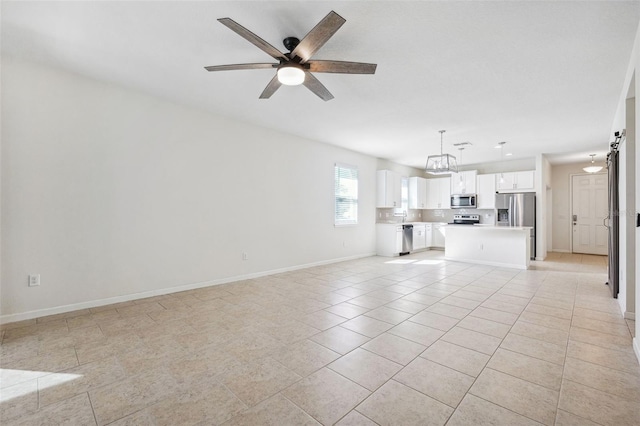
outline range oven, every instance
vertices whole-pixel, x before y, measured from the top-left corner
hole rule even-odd
[[[450,206],[452,209],[475,208],[477,208],[477,198],[476,194],[455,194],[451,195],[450,202]]]
[[[448,224],[453,225],[472,225],[479,224],[480,222],[480,216],[478,215],[466,214],[455,214],[453,222],[448,223]]]

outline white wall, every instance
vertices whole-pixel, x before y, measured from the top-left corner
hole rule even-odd
[[[547,216],[547,203],[552,201],[547,199],[548,194],[547,189],[551,187],[552,172],[550,163],[546,157],[542,154],[538,154],[536,158],[536,176],[535,180],[536,192],[536,260],[544,260],[547,256],[547,227],[551,225],[551,221]]]
[[[630,58],[624,83],[622,87],[616,113],[612,124],[611,133],[613,139],[613,133],[620,130],[625,127],[630,119],[634,121],[634,129],[640,128],[640,110],[635,108],[634,118],[628,118],[626,113],[627,105],[627,98],[633,98],[638,99],[640,96],[640,84],[634,84],[638,79],[638,73],[640,70],[640,26],[636,35],[634,45]],[[635,274],[635,307],[640,306],[640,273],[638,273],[638,265],[640,265],[640,256],[637,255],[640,250],[640,228],[635,227],[627,230],[626,237],[635,232],[635,241],[636,259],[633,266]],[[640,156],[636,148],[634,166],[635,172],[624,177],[624,179],[635,179],[635,212],[631,211],[625,213],[634,215],[640,212],[640,167]],[[640,362],[640,321],[636,321],[635,336],[633,340],[634,348],[637,357]],[[624,307],[620,308],[624,313]]]
[[[625,111],[626,117],[626,137],[619,146],[620,155],[619,160],[619,206],[620,216],[619,220],[620,232],[620,238],[619,242],[620,248],[620,273],[619,277],[620,283],[618,301],[625,318],[635,318],[635,222],[634,212],[635,202],[635,106],[635,98],[626,99]]]
[[[375,183],[377,159],[354,152],[238,122],[72,74],[3,57],[2,61],[2,246],[1,319],[5,322],[123,299],[139,293],[166,293],[171,287],[218,281],[307,264],[375,253]],[[358,166],[360,173],[359,226],[334,228],[333,222],[334,161]],[[41,287],[27,287],[27,274],[41,273]],[[249,259],[243,262],[241,252],[247,252]]]

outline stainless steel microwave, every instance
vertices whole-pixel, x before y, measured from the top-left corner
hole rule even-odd
[[[477,208],[477,198],[476,194],[459,194],[455,195],[451,195],[450,207],[453,209],[461,209],[465,208],[470,209]]]

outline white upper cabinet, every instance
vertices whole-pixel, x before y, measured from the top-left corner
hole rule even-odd
[[[499,190],[511,190],[515,189],[515,173],[495,173],[496,189]]]
[[[409,209],[427,209],[427,179],[419,177],[410,177],[409,180]]]
[[[477,175],[477,209],[495,209],[496,178],[495,174],[487,174],[483,175]]]
[[[471,171],[463,171],[456,173],[452,173],[451,175],[450,194],[474,194],[477,192],[476,183],[477,170],[473,170]]]
[[[401,184],[401,176],[397,173],[387,170],[379,170],[377,173],[377,201],[376,208],[400,208],[402,199]]]
[[[450,201],[451,191],[450,193],[451,178],[447,177],[448,178],[443,178],[427,179],[427,196],[426,209],[450,209]]]
[[[496,190],[508,192],[519,191],[535,191],[535,171],[521,171],[519,172],[512,172],[498,173],[495,175],[496,185]]]
[[[535,190],[535,171],[523,171],[521,172],[515,172],[516,176],[516,189],[521,190]]]
[[[443,179],[437,179],[441,181],[440,186],[440,203],[438,203],[442,206],[438,208],[449,209],[450,207],[451,198],[450,183],[451,179],[452,178],[448,177]]]

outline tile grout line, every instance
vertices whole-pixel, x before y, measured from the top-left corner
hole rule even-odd
[[[472,393],[471,394],[471,390],[477,381],[484,371],[488,368],[487,366],[491,361],[497,350],[503,342],[506,335],[502,338],[501,338],[500,342],[496,348],[492,353],[487,361],[482,368],[478,373],[473,379],[473,381],[458,404],[453,411],[445,423],[446,424],[451,419],[458,409],[460,405],[467,395],[472,395],[478,397]],[[508,284],[509,280],[498,289],[491,295],[497,294],[504,286]],[[473,311],[457,322],[458,323],[472,314]],[[513,326],[514,325],[511,325],[507,333],[507,335]],[[500,406],[500,405],[490,401],[487,402]],[[456,324],[452,329],[458,325]],[[506,409],[506,407],[501,407]]]
[[[86,392],[92,411],[92,412],[94,419],[96,425],[99,425],[93,404],[89,391]]]
[[[496,370],[488,366],[495,354],[498,349],[500,349],[503,342],[506,337],[511,331],[513,327],[517,322],[522,314],[535,296],[535,292],[534,295],[529,298],[529,302],[521,312],[516,319],[509,329],[505,336],[502,338],[500,343],[494,351],[485,365],[482,369],[474,379],[474,381],[465,394],[465,396],[470,394],[476,397],[484,400],[492,404],[494,404],[515,413],[519,415],[537,422],[537,420],[531,418],[523,414],[522,414],[496,403],[497,402],[489,401],[480,397],[471,392],[472,389],[478,379],[482,374],[487,369],[499,372],[499,373],[506,374],[517,379],[536,385],[537,384],[521,378]],[[513,280],[513,278],[508,281],[498,290],[495,292],[498,293],[505,286],[509,284],[509,282]],[[543,284],[539,284],[537,288],[538,288]],[[529,355],[522,354],[521,355],[527,356]],[[557,407],[556,409],[556,417],[557,415]],[[461,401],[465,399],[463,397]],[[456,411],[458,408],[456,406]]]
[[[560,402],[564,386],[566,365],[568,354],[569,343],[571,339],[570,336],[571,336],[570,329],[567,336],[567,342],[565,346],[565,354],[563,358],[562,373],[561,378],[560,389],[558,393],[558,398],[556,404],[556,409],[555,422],[557,422],[558,417],[558,413],[560,409]],[[573,296],[573,302],[571,311],[570,328],[571,329],[573,322],[574,313],[575,307],[575,303],[577,296],[577,291],[578,287],[576,284],[576,290]]]

